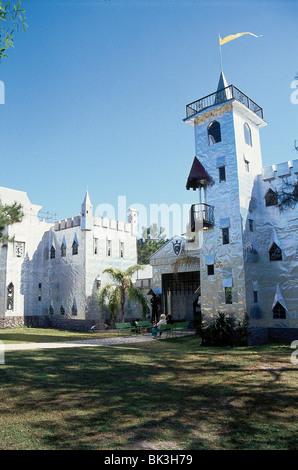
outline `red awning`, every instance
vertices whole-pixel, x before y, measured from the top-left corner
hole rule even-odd
[[[195,156],[192,167],[189,174],[186,186],[187,191],[191,188],[195,190],[196,189],[200,187],[205,186],[212,183],[212,179],[198,159]]]

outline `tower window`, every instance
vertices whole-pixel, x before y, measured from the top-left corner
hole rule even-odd
[[[253,303],[258,303],[258,291],[253,291]]]
[[[222,243],[225,244],[229,244],[229,228],[223,228],[222,231]]]
[[[54,314],[54,309],[52,305],[50,305],[49,309],[49,313],[52,314]]]
[[[275,261],[280,260],[281,262],[282,258],[282,251],[280,247],[275,243],[273,242],[269,250],[269,257],[270,261]]]
[[[273,313],[273,318],[280,319],[285,319],[286,317],[286,309],[278,302],[277,302],[272,311]]]
[[[232,288],[230,287],[225,287],[225,304],[232,304]]]
[[[208,144],[214,144],[220,142],[221,142],[221,131],[219,122],[215,121],[212,121],[208,126],[207,130],[208,136]]]
[[[52,245],[50,251],[50,257],[51,259],[55,259],[55,249]]]
[[[225,166],[220,167],[218,168],[219,172],[219,182],[227,181],[226,180],[226,175]]]
[[[276,193],[270,188],[269,188],[265,196],[265,203],[266,207],[275,206],[278,204],[278,197]]]
[[[252,219],[248,219],[249,227],[249,231],[252,232],[254,231],[254,221]]]
[[[207,274],[208,276],[213,275],[214,275],[214,265],[207,265]]]
[[[248,171],[249,173],[249,161],[244,158],[245,169],[247,173]]]
[[[94,238],[94,254],[96,255],[98,252],[98,238]]]
[[[65,307],[64,309],[63,305],[61,305],[60,310],[61,315],[64,315],[65,313]]]
[[[246,123],[244,123],[244,133],[245,143],[250,146],[252,146],[251,130],[248,124]]]

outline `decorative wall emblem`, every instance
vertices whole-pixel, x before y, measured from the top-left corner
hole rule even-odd
[[[181,250],[182,241],[180,240],[176,240],[172,242],[173,246],[174,253],[178,256]]]

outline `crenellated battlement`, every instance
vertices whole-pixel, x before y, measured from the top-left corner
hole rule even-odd
[[[289,177],[294,174],[298,175],[298,159],[292,161],[288,161],[274,165],[267,166],[262,169],[262,177],[263,181],[268,181],[273,180],[277,178],[284,178]]]

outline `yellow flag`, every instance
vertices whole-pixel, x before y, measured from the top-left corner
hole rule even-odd
[[[249,32],[242,32],[244,33],[239,33],[234,35],[230,35],[222,39],[221,38],[219,34],[219,44],[222,45],[241,36],[247,34],[257,37],[261,37]]]

